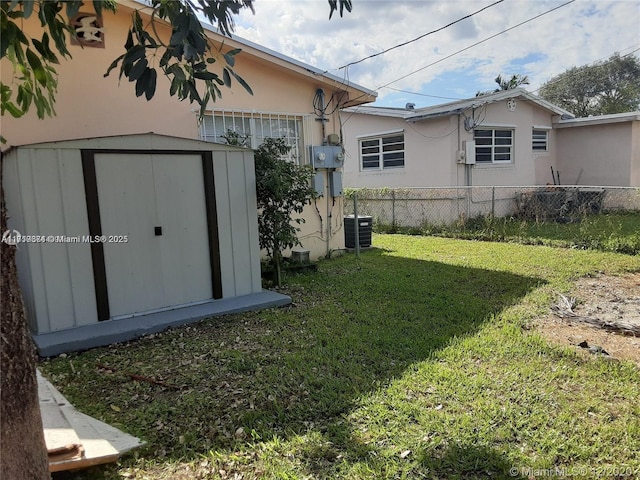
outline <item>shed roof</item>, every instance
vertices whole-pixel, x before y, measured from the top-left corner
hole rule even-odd
[[[135,150],[183,150],[206,151],[250,151],[251,149],[224,144],[148,132],[132,134],[85,138],[27,144],[12,147],[5,152],[18,148],[51,149],[112,149],[122,150],[126,149]]]

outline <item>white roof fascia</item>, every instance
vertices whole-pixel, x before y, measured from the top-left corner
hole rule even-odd
[[[459,114],[467,110],[480,107],[487,104],[498,102],[511,98],[521,97],[536,104],[540,107],[556,115],[562,116],[575,117],[572,113],[537,96],[532,94],[521,88],[507,90],[472,98],[422,108],[410,111],[405,109],[397,108],[369,106],[363,106],[351,107],[345,110],[347,112],[390,117],[402,118],[409,122],[415,122],[439,117]]]
[[[484,105],[501,101],[509,98],[522,97],[557,115],[567,115],[573,117],[571,113],[539,97],[532,94],[521,88],[507,90],[463,100],[424,108],[417,111],[407,118],[408,121],[417,121],[444,115],[453,115],[472,108],[477,108]]]
[[[574,118],[573,119],[561,120],[553,125],[556,128],[568,128],[589,125],[596,125],[627,122],[640,121],[640,111],[633,112],[629,112],[614,114]]]
[[[341,110],[346,113],[365,114],[369,115],[389,117],[400,118],[404,118],[408,115],[414,113],[403,109],[388,107],[380,107],[364,105],[358,105],[360,106],[348,107]]]
[[[310,65],[248,40],[234,34],[232,37],[227,37],[221,33],[218,28],[208,23],[207,21],[200,19],[202,25],[204,29],[230,40],[251,48],[303,69],[314,75],[322,77],[345,87],[351,87],[361,91],[367,95],[377,97],[377,92],[365,87],[346,80]],[[151,3],[147,0],[133,0],[134,2],[145,6],[151,8]]]

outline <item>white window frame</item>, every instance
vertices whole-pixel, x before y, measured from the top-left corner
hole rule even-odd
[[[549,127],[544,127],[532,126],[532,151],[534,154],[539,153],[545,153],[549,152],[549,131],[552,129]],[[540,138],[542,133],[544,133],[544,138]],[[538,135],[538,138],[535,137]],[[543,148],[536,148],[541,147]]]
[[[476,164],[483,165],[509,165],[514,163],[515,137],[515,128],[511,127],[488,126],[484,127],[474,129],[474,140],[476,144],[475,150],[476,156]],[[479,136],[477,132],[491,132],[490,137],[483,135]],[[489,161],[481,159],[488,154],[490,157]],[[490,139],[490,143],[485,144],[481,143],[486,139]],[[510,137],[504,136],[504,132],[510,132]],[[497,159],[498,156],[502,157],[508,154],[508,159],[501,158]],[[504,142],[507,138],[511,139],[509,143]]]
[[[242,136],[247,135],[247,142],[244,146],[254,149],[258,148],[266,138],[284,138],[288,145],[292,147],[285,158],[297,164],[305,164],[304,131],[305,115],[288,113],[227,110],[214,110],[206,113],[205,117],[200,126],[200,139],[206,141],[220,143],[227,143],[223,136],[230,130],[236,132]]]
[[[358,145],[360,161],[360,170],[364,172],[371,171],[378,171],[398,169],[403,169],[405,166],[405,139],[404,130],[380,134],[358,137]],[[368,162],[372,162],[374,158],[377,159],[377,166],[365,166],[365,160],[372,159]],[[384,164],[400,161],[398,154],[401,154],[402,165]],[[402,140],[393,142],[393,140],[401,136]],[[402,148],[393,148],[401,144]]]

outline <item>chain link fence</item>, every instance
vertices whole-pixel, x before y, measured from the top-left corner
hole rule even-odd
[[[635,211],[640,213],[640,188],[568,186],[530,186],[516,187],[494,186],[472,186],[474,187],[373,189],[355,189],[346,191],[345,215],[354,215],[356,208],[358,216],[372,216],[375,229],[422,228],[429,226],[446,226],[459,225],[477,217],[514,218],[538,223],[545,222],[569,223],[577,221],[587,215],[609,212]]]

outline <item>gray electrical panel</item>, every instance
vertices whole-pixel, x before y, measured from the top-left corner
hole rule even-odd
[[[342,168],[344,161],[344,155],[341,146],[325,145],[320,146],[309,146],[310,157],[314,168],[321,169],[325,168],[328,169]]]
[[[332,171],[330,174],[330,193],[332,197],[340,197],[343,195],[342,178],[342,172]]]
[[[315,174],[312,178],[312,187],[315,191],[319,197],[320,197],[324,196],[325,192],[324,191],[325,187],[324,180],[324,174],[320,172]]]

